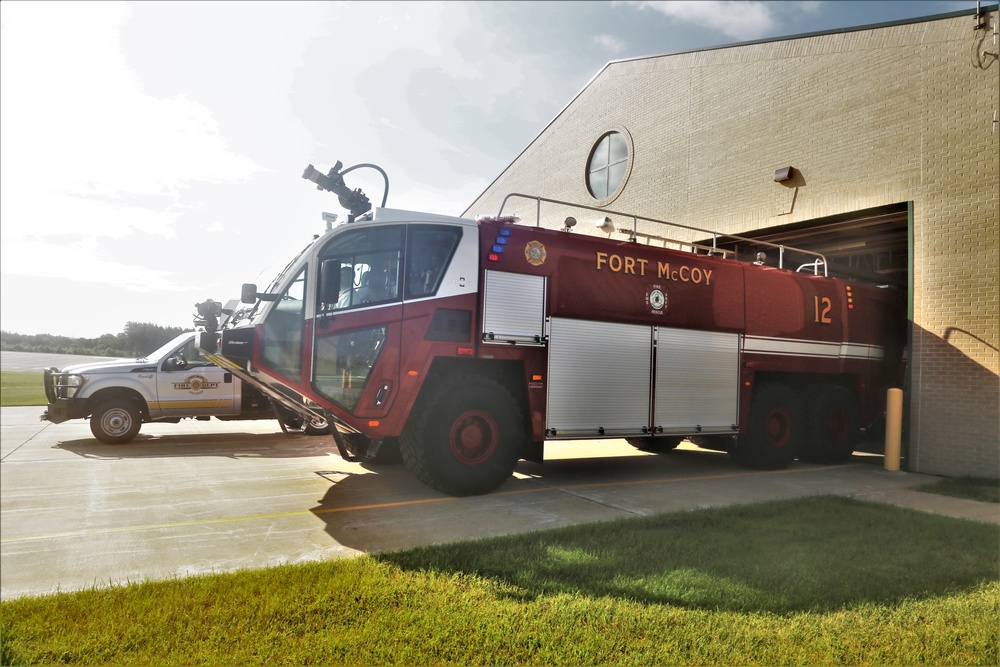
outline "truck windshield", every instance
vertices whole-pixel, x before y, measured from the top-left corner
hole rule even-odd
[[[163,358],[168,354],[172,352],[183,342],[189,339],[193,340],[191,332],[183,333],[166,343],[156,350],[147,355],[138,358],[139,361],[148,361],[146,360],[158,361]]]
[[[302,360],[302,348],[305,284],[306,273],[303,268],[283,293],[270,311],[264,324],[262,358],[265,364],[291,378],[297,379],[301,376]]]

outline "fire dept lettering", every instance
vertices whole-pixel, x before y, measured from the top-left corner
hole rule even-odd
[[[178,391],[188,391],[193,394],[199,394],[206,390],[210,390],[215,389],[219,386],[220,382],[214,381],[209,381],[203,376],[197,375],[193,375],[186,378],[181,382],[176,382],[172,383],[174,389]]]
[[[662,261],[652,262],[646,259],[607,253],[598,251],[596,255],[596,271],[609,270],[613,272],[639,276],[643,277],[655,270],[657,279],[710,286],[713,273],[712,269],[673,264]]]

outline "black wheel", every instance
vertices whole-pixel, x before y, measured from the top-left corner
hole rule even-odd
[[[304,425],[303,430],[305,434],[315,436],[330,435],[331,431],[331,426],[327,421],[319,418],[313,418]]]
[[[758,388],[752,400],[746,435],[739,438],[736,449],[732,454],[736,461],[748,467],[773,470],[787,467],[796,458],[802,438],[803,421],[799,398],[790,388],[779,384],[768,384]]]
[[[281,416],[280,421],[287,431],[296,432],[303,432],[306,422],[304,418],[300,415],[292,412],[281,407],[278,412]]]
[[[522,412],[516,399],[503,386],[488,378],[466,375],[447,379],[423,397],[415,408],[400,438],[400,449],[404,463],[413,475],[432,488],[456,496],[484,494],[494,489],[508,479],[516,464],[522,445],[527,440]]]
[[[844,387],[835,385],[821,385],[810,390],[807,394],[805,433],[802,452],[803,458],[809,461],[821,463],[841,463],[848,460],[860,443],[860,410],[852,393]]]
[[[107,444],[123,444],[129,442],[138,434],[141,424],[141,418],[138,409],[133,402],[126,399],[114,399],[100,403],[90,417],[90,427],[95,438]]]
[[[728,452],[734,449],[734,437],[731,435],[710,435],[706,436],[692,436],[688,438],[691,443],[700,448],[713,451]]]
[[[685,439],[681,436],[646,436],[644,437],[630,437],[625,439],[629,444],[642,451],[654,453],[664,453],[672,451]]]

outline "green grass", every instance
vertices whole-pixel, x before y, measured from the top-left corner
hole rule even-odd
[[[943,478],[937,481],[914,487],[912,490],[986,502],[1000,503],[1000,480],[988,478],[966,477],[959,478]]]
[[[3,664],[255,665],[260,664],[595,664],[1000,665],[1000,527],[839,498],[819,498],[647,517],[326,562],[6,601],[0,605]]]
[[[27,406],[44,406],[48,403],[44,391],[43,373],[39,371],[0,371],[0,407]]]

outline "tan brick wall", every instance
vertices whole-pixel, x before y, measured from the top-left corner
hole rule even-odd
[[[469,209],[468,215],[497,213],[503,194],[517,191],[593,205],[585,184],[585,166],[592,144],[609,129],[625,127],[635,146],[630,175],[624,190],[607,208],[735,234],[888,204],[913,202],[913,310],[912,385],[909,397],[909,470],[942,475],[1000,475],[1000,361],[998,357],[1000,229],[1000,129],[994,130],[994,111],[1000,109],[1000,64],[987,55],[985,70],[973,58],[984,32],[975,32],[971,15],[608,64]],[[802,177],[797,191],[772,181],[774,169],[791,165]],[[534,205],[519,200],[505,209],[534,216]],[[597,233],[594,227],[581,221],[577,233]],[[661,231],[640,223],[640,232]],[[546,226],[562,225],[557,215]]]

